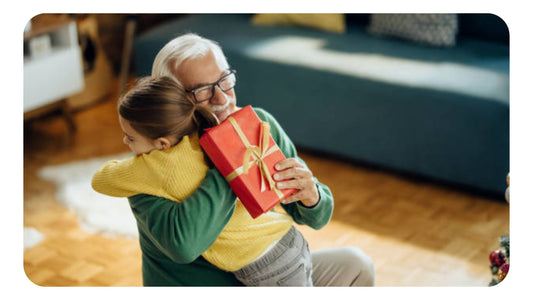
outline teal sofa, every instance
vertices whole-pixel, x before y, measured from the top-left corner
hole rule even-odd
[[[180,17],[137,35],[133,44],[134,68],[138,76],[150,75],[153,58],[165,43],[182,33],[194,32],[219,42],[225,52],[231,67],[237,70],[238,82],[236,88],[239,106],[250,105],[264,108],[275,116],[298,147],[343,159],[349,162],[380,168],[501,199],[506,189],[506,176],[509,170],[509,35],[505,22],[495,15],[471,14],[460,14],[457,41],[454,47],[432,47],[400,39],[373,35],[368,32],[369,14],[346,15],[347,31],[341,34],[293,26],[252,26],[249,14],[198,14]],[[389,69],[388,73],[380,74],[383,68]],[[395,79],[388,79],[387,74],[395,75]],[[322,57],[336,63],[323,62]],[[352,62],[354,67],[346,64],[342,61]],[[415,78],[412,83],[406,79]]]

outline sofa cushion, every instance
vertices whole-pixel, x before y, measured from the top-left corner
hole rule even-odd
[[[368,30],[371,34],[383,36],[390,36],[409,40],[423,44],[434,46],[454,46],[456,42],[456,37],[458,30],[458,16],[455,14],[372,14]]]
[[[344,14],[263,14],[255,14],[251,20],[252,24],[257,25],[265,25],[272,26],[276,25],[291,26],[301,26],[337,33],[344,33],[346,29]]]

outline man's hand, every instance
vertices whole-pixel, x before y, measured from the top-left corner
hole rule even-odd
[[[275,169],[279,171],[279,172],[273,175],[273,179],[281,182],[277,182],[277,187],[283,189],[294,188],[299,190],[281,202],[287,204],[292,202],[301,201],[304,206],[311,207],[317,204],[319,200],[319,196],[317,188],[314,181],[312,172],[306,168],[294,158],[290,158],[276,164]]]

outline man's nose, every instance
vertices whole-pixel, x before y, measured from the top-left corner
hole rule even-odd
[[[221,89],[218,85],[215,85],[212,99],[210,100],[210,104],[213,105],[224,105],[228,101],[227,96]]]

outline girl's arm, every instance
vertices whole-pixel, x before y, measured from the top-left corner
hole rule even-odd
[[[149,191],[151,187],[146,180],[148,170],[141,169],[143,166],[136,157],[130,157],[123,160],[112,160],[107,162],[93,175],[91,183],[93,189],[98,192],[109,196],[118,197],[128,197],[138,194],[142,191]]]

